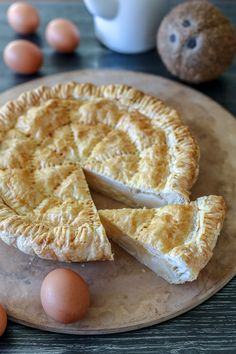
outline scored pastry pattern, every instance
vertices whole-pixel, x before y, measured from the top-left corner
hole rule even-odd
[[[99,214],[109,237],[119,244],[145,265],[145,260],[146,250],[149,254],[148,260],[153,259],[157,256],[161,258],[168,266],[168,273],[165,278],[170,282],[179,283],[196,279],[200,271],[208,262],[212,256],[212,252],[223,224],[225,213],[225,203],[222,196],[211,196],[199,198],[195,201],[185,205],[169,205],[156,209],[134,209],[100,210]],[[157,261],[153,269],[152,263],[146,265],[158,274],[165,277],[165,273],[159,266]],[[133,247],[128,247],[132,239]],[[135,243],[141,247],[135,247]]]
[[[77,260],[112,259],[108,242],[91,198],[80,165],[85,171],[92,171],[137,189],[149,191],[172,190],[182,195],[184,200],[188,200],[189,190],[197,177],[199,152],[197,144],[187,128],[182,124],[176,111],[166,106],[158,99],[145,95],[141,92],[123,85],[113,85],[97,87],[91,84],[71,84],[57,85],[51,88],[43,87],[21,95],[19,99],[8,103],[0,112],[0,136],[1,140],[0,161],[0,190],[2,201],[0,215],[0,227],[2,239],[28,253],[35,253],[42,257],[66,260]],[[96,239],[90,255],[85,250]]]

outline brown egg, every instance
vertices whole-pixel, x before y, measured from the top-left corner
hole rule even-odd
[[[16,40],[9,43],[4,50],[3,57],[6,64],[12,70],[17,73],[24,74],[32,74],[38,71],[41,66],[43,62],[43,58],[41,50],[34,44],[28,41],[24,40]]]
[[[0,305],[0,336],[2,336],[5,331],[7,324],[7,315],[5,310],[1,304]]]
[[[46,34],[46,40],[48,41],[49,45],[53,47],[55,49],[60,52],[67,53],[73,52],[79,44],[80,40],[80,36],[78,28],[70,21],[65,19],[61,19],[59,18],[51,21],[47,26],[45,36]]]
[[[17,33],[24,34],[30,34],[36,31],[40,21],[39,16],[35,8],[33,8],[30,4],[22,2],[16,2],[11,5],[8,9],[7,14],[7,19],[9,24]]]
[[[41,302],[45,312],[50,317],[59,322],[66,323],[71,323],[80,320],[86,313],[90,303],[89,288],[85,281],[75,272],[69,269],[59,268],[50,272],[43,281],[41,288]]]

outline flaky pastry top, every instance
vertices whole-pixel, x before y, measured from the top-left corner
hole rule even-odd
[[[116,234],[124,235],[133,239],[150,251],[150,255],[156,252],[171,260],[176,260],[176,265],[184,263],[194,278],[196,278],[199,272],[207,263],[210,259],[219,234],[222,228],[225,215],[225,203],[222,196],[211,196],[199,198],[195,201],[185,205],[169,205],[156,209],[136,209],[100,210],[99,213],[102,221],[109,229],[109,224],[116,228]]]
[[[19,99],[8,103],[0,112],[0,125],[1,139],[5,148],[1,148],[0,168],[20,168],[30,158],[35,168],[60,165],[66,163],[80,164],[84,169],[107,177],[122,183],[134,189],[148,192],[169,191],[176,191],[186,199],[198,173],[199,148],[187,127],[183,125],[177,112],[158,99],[147,95],[133,88],[123,85],[110,85],[97,87],[91,84],[68,83],[51,87],[41,87],[33,91],[22,94]],[[17,145],[12,146],[12,135],[17,135]]]
[[[176,111],[157,99],[125,85],[110,85],[98,87],[92,84],[80,84],[71,82],[67,84],[59,84],[52,87],[41,87],[33,91],[24,93],[15,101],[8,102],[0,111],[0,195],[1,199],[0,212],[0,231],[2,239],[28,253],[35,253],[42,257],[66,260],[81,260],[108,259],[112,258],[108,242],[88,190],[81,168],[109,178],[128,186],[132,189],[148,192],[173,191],[182,196],[184,200],[188,200],[189,191],[197,176],[199,153],[198,146],[187,127],[183,125]]]

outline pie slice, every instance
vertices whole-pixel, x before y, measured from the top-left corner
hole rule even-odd
[[[11,138],[1,151],[4,155],[9,157],[8,164],[18,161],[20,165],[22,156],[26,154],[23,164],[14,168],[0,169],[0,235],[2,240],[28,254],[34,254],[42,258],[77,262],[84,261],[109,260],[113,259],[110,245],[89,192],[82,170],[79,165],[68,164],[53,166],[44,166],[44,160],[36,166],[32,156],[35,151],[29,148],[24,150],[18,141],[16,132],[11,131]],[[13,157],[13,150],[17,147],[16,153]]]
[[[168,203],[182,203],[188,200],[190,189],[198,174],[199,148],[188,129],[183,125],[176,111],[157,99],[125,85],[111,85],[98,87],[91,84],[68,83],[51,87],[43,87],[23,94],[15,101],[10,102],[0,109],[0,199],[0,238],[27,253],[33,253],[45,258],[73,261],[112,259],[111,250],[88,190],[81,168],[82,167],[90,187],[130,205],[139,205],[156,206]]]
[[[109,237],[123,248],[129,253],[166,280],[171,283],[177,284],[195,280],[198,276],[199,272],[203,269],[210,259],[223,223],[225,212],[225,206],[223,198],[218,196],[209,196],[200,198],[193,202],[183,205],[169,205],[156,209],[132,209],[100,210],[99,213],[103,224]]]

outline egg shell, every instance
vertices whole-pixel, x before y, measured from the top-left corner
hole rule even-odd
[[[80,36],[79,29],[70,21],[66,19],[59,18],[51,21],[48,25],[45,33],[46,39],[49,45],[55,49],[60,52],[67,53],[73,52],[79,44],[80,40]]]
[[[39,16],[35,8],[29,4],[28,3],[20,2],[16,2],[11,5],[8,9],[7,14],[7,19],[9,24],[17,33],[26,35],[35,32],[38,26],[39,26],[40,20]]]
[[[7,325],[7,315],[5,310],[1,304],[0,305],[0,336],[2,336],[6,329]]]
[[[40,292],[42,306],[47,315],[58,322],[67,323],[75,322],[84,317],[89,307],[90,302],[89,289],[87,284],[79,275],[79,274],[69,269],[59,268],[50,272],[43,281],[41,288],[41,294]]]
[[[34,44],[28,41],[24,40],[16,40],[9,43],[4,50],[3,56],[5,64],[16,73],[25,74],[32,74],[38,71],[41,66],[43,62],[43,56],[41,50]]]

